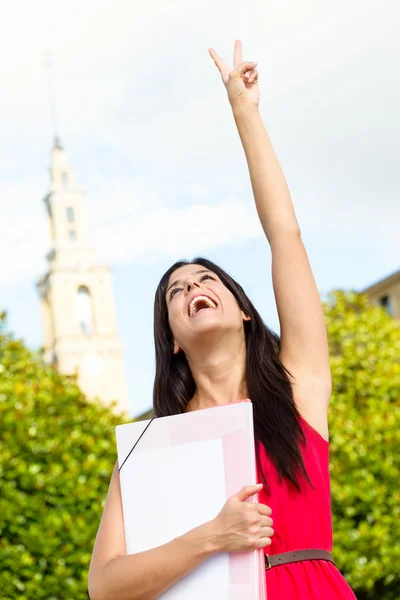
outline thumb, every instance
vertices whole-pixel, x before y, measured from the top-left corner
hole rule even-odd
[[[257,63],[253,62],[252,62],[247,61],[243,62],[235,69],[230,73],[230,77],[238,77],[243,75],[248,71],[250,71],[256,67]]]
[[[238,493],[234,495],[235,496],[233,497],[242,502],[246,501],[248,498],[256,494],[262,490],[263,484],[261,483],[256,485],[243,487]]]

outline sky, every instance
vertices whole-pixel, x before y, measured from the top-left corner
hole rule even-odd
[[[125,350],[124,355],[131,416],[137,416],[151,407],[154,371],[153,304],[155,289],[164,271],[177,259],[204,255],[223,267],[240,282],[270,328],[280,332],[271,282],[271,255],[255,210],[246,162],[223,84],[207,49],[212,46],[231,65],[235,39],[242,39],[244,59],[257,61],[261,96],[260,111],[289,185],[302,234],[321,296],[336,288],[361,290],[400,268],[400,183],[398,162],[400,154],[400,43],[398,37],[400,6],[398,0],[373,1],[369,0],[249,0],[155,1],[87,0],[20,2],[9,3],[0,24],[0,210],[0,251],[0,310],[7,310],[10,329],[33,349],[43,344],[36,280],[48,269],[45,256],[51,245],[43,198],[49,190],[49,168],[54,128],[49,107],[46,53],[52,52],[58,133],[80,184],[84,186],[90,238],[95,245],[98,259],[112,266],[118,326]]]

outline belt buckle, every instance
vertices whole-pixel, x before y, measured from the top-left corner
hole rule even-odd
[[[269,555],[267,554],[264,555],[265,561],[265,570],[270,570],[272,567],[271,563],[270,565]]]

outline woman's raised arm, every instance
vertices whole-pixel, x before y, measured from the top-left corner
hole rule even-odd
[[[281,330],[281,360],[294,377],[293,384],[295,399],[304,416],[327,432],[326,416],[331,392],[331,380],[326,327],[320,298],[301,235],[287,183],[258,110],[259,98],[257,63],[243,62],[241,43],[236,40],[234,52],[234,69],[229,68],[213,49],[209,50],[225,84],[240,138],[245,152],[257,211],[264,231],[271,248],[272,258],[272,278]]]

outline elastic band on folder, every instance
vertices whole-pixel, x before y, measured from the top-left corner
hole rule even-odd
[[[118,471],[119,473],[120,471],[128,458],[140,440],[150,425],[154,419],[154,416],[149,422],[136,442],[128,454]]]

